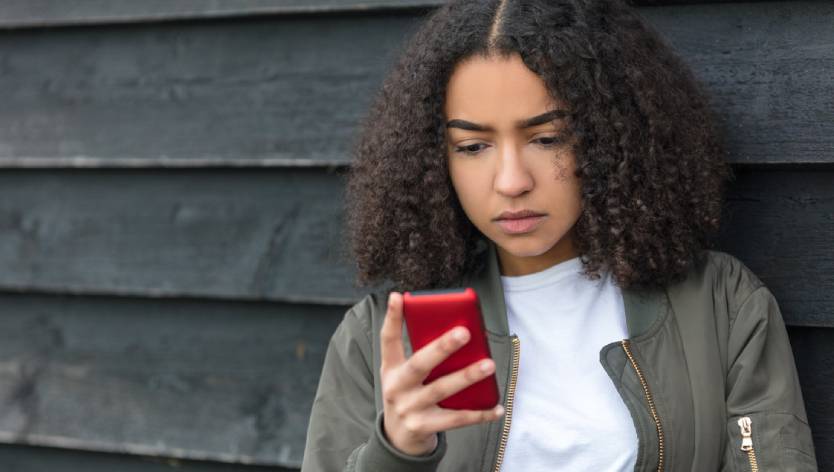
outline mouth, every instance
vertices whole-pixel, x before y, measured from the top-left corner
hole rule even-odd
[[[522,234],[532,232],[545,219],[547,215],[529,210],[523,210],[518,212],[503,212],[499,217],[494,220],[499,227],[507,234]]]

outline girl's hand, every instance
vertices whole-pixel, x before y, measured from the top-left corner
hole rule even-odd
[[[454,328],[422,348],[406,359],[402,342],[402,295],[394,291],[389,295],[387,312],[381,330],[381,385],[384,408],[383,416],[385,433],[388,439],[398,450],[411,455],[427,455],[437,447],[437,432],[498,419],[505,413],[500,404],[489,410],[455,410],[440,408],[437,403],[493,373],[496,367],[491,359],[479,361],[450,374],[436,379],[428,385],[421,384],[431,371],[451,354],[469,341],[470,333],[465,327]]]

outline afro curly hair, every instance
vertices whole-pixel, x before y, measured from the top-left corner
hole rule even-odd
[[[437,288],[458,283],[466,272],[480,267],[485,237],[465,216],[449,178],[445,122],[443,108],[447,83],[456,64],[477,54],[486,58],[519,54],[527,68],[541,77],[550,94],[567,104],[581,189],[582,213],[572,230],[586,276],[597,279],[602,270],[610,270],[618,286],[664,286],[682,278],[702,249],[707,248],[718,230],[725,182],[732,177],[707,95],[691,71],[631,5],[618,0],[453,0],[433,11],[406,44],[403,53],[386,77],[363,122],[347,176],[346,225],[350,250],[358,268],[356,285],[391,280],[399,290]]]

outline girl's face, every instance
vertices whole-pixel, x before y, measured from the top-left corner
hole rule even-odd
[[[558,110],[566,111],[564,105],[550,96],[542,79],[524,65],[519,55],[515,54],[508,59],[473,57],[458,64],[449,81],[445,98],[444,111],[447,122],[447,154],[451,180],[463,209],[473,224],[497,246],[502,275],[522,275],[539,271],[577,255],[572,242],[572,229],[581,214],[580,182],[575,175],[576,165],[567,125]],[[520,219],[508,219],[504,212],[518,212],[526,210],[539,215]],[[556,109],[556,116],[545,116]]]

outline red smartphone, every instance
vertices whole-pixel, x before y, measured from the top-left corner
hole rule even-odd
[[[477,361],[491,357],[480,308],[479,300],[473,288],[462,288],[405,292],[403,296],[403,314],[413,353],[441,335],[458,326],[466,327],[470,333],[470,340],[433,369],[422,384],[427,384],[439,377],[452,373]],[[499,394],[495,373],[489,376],[439,402],[439,406],[449,409],[461,409],[480,410],[493,408],[499,401]]]

